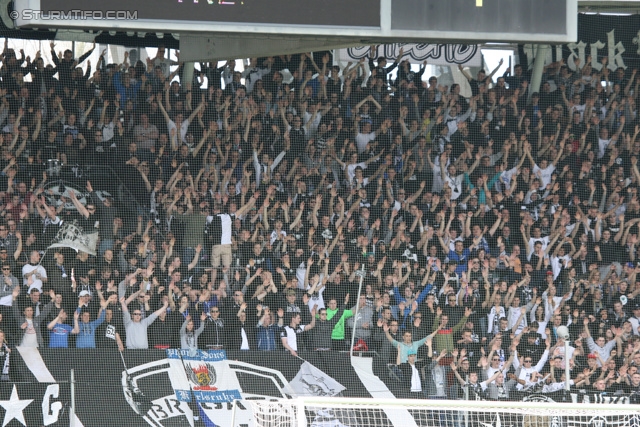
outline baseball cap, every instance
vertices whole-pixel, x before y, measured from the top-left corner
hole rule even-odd
[[[90,296],[90,293],[86,290],[84,290],[79,293],[79,297]]]
[[[587,358],[590,359],[597,359],[597,356],[595,354],[591,353],[587,355]]]
[[[416,350],[412,349],[410,349],[407,354],[407,356],[416,355],[417,355],[417,354]]]

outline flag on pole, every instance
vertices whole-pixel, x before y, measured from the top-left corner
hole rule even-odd
[[[74,249],[76,252],[81,251],[95,256],[98,237],[97,231],[88,235],[75,220],[70,222],[64,222],[58,231],[53,242],[48,248],[68,247]]]
[[[334,396],[343,391],[345,387],[335,380],[308,362],[306,360],[300,367],[299,371],[289,384],[293,392],[298,396]]]

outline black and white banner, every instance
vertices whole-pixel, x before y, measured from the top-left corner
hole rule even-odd
[[[24,415],[38,421],[24,424],[28,426],[69,424],[69,397],[68,384],[71,368],[75,372],[76,408],[76,427],[105,426],[104,419],[114,420],[112,425],[143,426],[194,426],[192,414],[196,410],[200,411],[201,426],[230,427],[234,400],[242,399],[236,410],[236,426],[253,426],[252,415],[246,400],[288,399],[300,396],[322,396],[371,397],[364,385],[359,381],[350,366],[348,354],[334,353],[309,353],[306,361],[282,352],[244,352],[167,350],[124,351],[123,358],[114,350],[30,349],[19,347],[12,357],[11,380],[17,383],[14,413],[29,399],[33,402],[25,407]],[[2,416],[2,400],[12,401],[10,384],[5,388],[0,387],[0,416]],[[46,407],[52,421],[55,413],[57,423],[42,423]],[[43,403],[53,392],[47,388],[59,386],[58,396],[48,398],[47,405]],[[33,383],[33,390],[17,382]]]
[[[412,63],[421,64],[426,60],[428,64],[435,65],[447,65],[456,66],[460,64],[475,67],[482,66],[482,55],[479,45],[445,44],[409,44],[398,43],[394,44],[379,45],[377,51],[372,53],[375,60],[382,56],[386,58],[391,63],[398,57],[400,49],[403,48],[403,55],[402,60],[408,60]],[[344,49],[340,49],[336,50],[337,60],[344,62],[357,62],[363,58],[368,59],[371,55],[371,46],[361,46]]]
[[[18,426],[69,426],[70,394],[68,384],[13,383],[0,383],[0,418],[3,426],[11,427]]]
[[[566,63],[572,70],[576,71],[575,58],[580,60],[580,69],[585,65],[586,60],[590,57],[592,70],[599,71],[603,68],[602,59],[607,56],[608,61],[606,67],[613,71],[618,68],[640,68],[640,15],[623,16],[619,15],[591,15],[579,14],[578,19],[578,42],[553,46],[545,51],[545,63],[548,64],[564,58]],[[538,51],[536,45],[524,45],[524,51],[529,67],[531,67]]]
[[[201,351],[168,350],[125,351],[122,356],[115,350],[38,349],[18,347],[11,355],[11,382],[0,383],[0,418],[5,426],[67,426],[70,422],[70,371],[74,370],[76,411],[74,421],[74,427],[89,427],[106,425],[149,426],[231,427],[235,399],[240,399],[235,412],[235,426],[254,426],[250,402],[289,399],[299,396],[377,398],[393,399],[396,389],[389,390],[389,376],[375,375],[375,358],[349,358],[349,354],[329,352],[303,354],[306,361],[283,352]],[[321,406],[306,410],[307,425],[315,427],[355,427],[365,425],[371,411],[338,410]],[[424,421],[422,415],[442,417],[432,411],[411,411],[404,408],[374,410],[380,425],[411,427],[426,425],[445,425],[434,419]],[[612,404],[629,404],[628,396],[608,396],[572,393],[573,402]],[[512,399],[533,401],[562,401],[562,392],[526,394],[513,393]],[[200,420],[194,423],[193,414],[197,410]],[[514,416],[509,422],[523,421]]]

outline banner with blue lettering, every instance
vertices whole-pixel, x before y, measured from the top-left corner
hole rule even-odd
[[[169,375],[176,392],[176,397],[179,401],[190,402],[194,397],[197,402],[217,403],[230,402],[242,398],[240,391],[241,389],[237,379],[228,366],[225,350],[203,351],[199,350],[193,351],[182,349],[171,349],[166,351],[171,369]]]

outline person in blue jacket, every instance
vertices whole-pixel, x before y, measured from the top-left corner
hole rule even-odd
[[[96,320],[91,321],[91,313],[87,310],[76,310],[76,314],[74,314],[74,329],[77,330],[76,348],[96,348],[95,335],[96,329],[102,324],[105,319],[105,307],[106,299],[101,305],[100,312]]]

